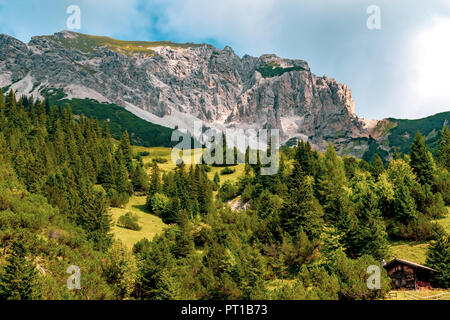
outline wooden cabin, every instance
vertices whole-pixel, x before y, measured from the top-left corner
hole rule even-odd
[[[437,271],[433,269],[413,262],[412,262],[397,258],[384,265],[385,270],[386,269],[389,276],[392,280],[392,285],[393,289],[397,289],[418,290],[424,288],[431,289],[430,278],[430,274]]]

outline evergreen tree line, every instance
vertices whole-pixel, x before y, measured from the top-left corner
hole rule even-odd
[[[382,290],[369,290],[366,285],[366,270],[369,265],[381,265],[381,260],[388,256],[388,242],[393,239],[432,241],[427,257],[427,265],[439,271],[432,280],[436,286],[450,287],[449,236],[434,220],[444,217],[450,200],[449,150],[450,136],[447,126],[441,131],[436,160],[430,153],[420,132],[416,136],[409,155],[400,156],[397,151],[387,164],[377,155],[372,163],[350,157],[339,157],[330,143],[325,153],[314,151],[308,143],[300,142],[298,146],[280,153],[279,170],[275,175],[261,175],[262,163],[248,164],[250,149],[245,154],[245,173],[236,182],[224,181],[216,174],[213,180],[208,179],[209,166],[179,163],[173,171],[162,171],[154,161],[147,173],[140,155],[133,155],[127,131],[119,142],[111,140],[107,122],[100,124],[97,120],[73,116],[69,107],[62,109],[51,107],[45,102],[22,98],[17,101],[11,90],[4,100],[0,94],[0,236],[5,262],[0,269],[0,299],[72,298],[121,299],[127,298],[146,299],[380,299],[390,290],[390,280],[382,269]],[[107,212],[109,206],[124,206],[133,192],[147,196],[147,206],[150,212],[161,217],[168,226],[163,233],[150,240],[144,239],[135,244],[132,253],[111,238],[111,219]],[[67,263],[80,265],[86,278],[81,292],[68,292],[65,285]],[[231,210],[227,204],[231,200],[238,210]],[[42,276],[49,269],[53,277]]]
[[[148,191],[148,179],[141,163],[133,162],[133,156],[128,134],[126,130],[117,147],[111,138],[107,122],[100,123],[95,119],[82,116],[76,118],[71,112],[70,105],[64,108],[50,107],[46,101],[34,101],[25,97],[17,100],[12,89],[5,98],[0,93],[0,153],[3,162],[11,164],[20,180],[29,192],[44,195],[50,204],[58,208],[61,213],[85,229],[99,250],[106,250],[111,243],[110,228],[110,219],[106,212],[109,206],[121,206],[127,203],[133,191]]]
[[[135,246],[134,251],[140,263],[139,297],[154,299],[239,299],[266,298],[330,298],[351,299],[380,298],[389,288],[389,279],[384,274],[382,290],[376,293],[368,291],[363,280],[356,274],[368,261],[376,265],[389,255],[389,241],[396,239],[423,241],[433,241],[428,253],[427,264],[439,271],[433,279],[434,286],[447,287],[450,267],[448,237],[443,228],[433,221],[446,216],[449,202],[449,185],[450,181],[448,161],[449,131],[445,126],[441,133],[437,159],[433,158],[419,132],[415,138],[410,154],[402,157],[396,152],[387,164],[377,155],[372,163],[350,157],[339,157],[331,143],[324,154],[313,150],[309,144],[300,142],[298,146],[281,154],[280,169],[276,175],[268,176],[260,175],[261,162],[254,165],[246,164],[245,173],[236,184],[228,180],[221,184],[217,174],[212,183],[219,188],[214,204],[200,214],[189,198],[188,194],[195,194],[194,200],[199,198],[198,190],[211,188],[206,179],[188,179],[197,170],[203,172],[202,167],[191,167],[189,176],[182,164],[172,173],[164,174],[163,181],[159,181],[160,171],[155,163],[152,169],[152,176],[158,188],[148,196],[148,208],[175,226],[151,241],[143,240]],[[239,196],[239,201],[248,205],[246,212],[233,212],[223,204]],[[272,290],[266,285],[283,280],[293,281],[290,285],[274,285],[276,289]],[[168,220],[165,211],[172,215]]]

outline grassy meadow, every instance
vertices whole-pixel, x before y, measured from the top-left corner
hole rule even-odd
[[[430,244],[426,242],[400,241],[396,241],[391,243],[390,252],[390,259],[397,258],[407,260],[421,264],[425,264],[427,250]],[[447,232],[450,232],[450,207],[446,207],[449,212],[445,218],[436,220],[435,221],[444,227]]]
[[[113,222],[113,233],[116,238],[120,240],[131,250],[135,243],[144,238],[152,240],[155,235],[162,233],[166,225],[159,217],[149,213],[146,207],[146,196],[139,196],[133,195],[127,205],[123,208],[111,208],[110,212]],[[165,163],[158,163],[159,168],[163,171],[168,172],[176,168],[176,164],[172,162],[171,157],[172,148],[156,147],[150,148],[139,146],[133,146],[134,153],[143,152],[149,152],[149,155],[142,157],[145,166],[147,164],[147,171],[150,175],[151,168],[149,167],[155,158],[163,158],[168,161]],[[211,181],[217,171],[222,183],[227,180],[235,182],[243,175],[245,166],[242,164],[232,167],[236,170],[233,174],[225,175],[220,175],[220,171],[224,168],[215,167],[211,167],[211,171],[207,173]],[[124,215],[129,212],[133,213],[139,218],[138,223],[143,229],[136,231],[117,226],[117,221],[120,216]],[[194,159],[199,159],[202,153],[202,149],[194,149],[191,154],[191,164]],[[183,159],[185,163],[189,163],[189,155],[185,155]]]

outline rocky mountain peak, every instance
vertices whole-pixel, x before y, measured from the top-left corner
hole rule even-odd
[[[328,77],[318,77],[312,73],[306,61],[281,58],[273,54],[264,54],[258,58],[246,55],[241,58],[228,46],[221,50],[210,45],[189,43],[181,44],[165,41],[155,42],[127,41],[63,31],[50,36],[33,37],[28,45],[6,35],[0,35],[0,86],[12,88],[20,94],[31,95],[41,98],[48,89],[61,89],[68,98],[88,98],[119,105],[149,121],[170,127],[176,126],[189,128],[194,120],[198,119],[218,128],[280,128],[283,142],[293,138],[307,140],[320,149],[324,149],[330,141],[343,148],[354,138],[370,136],[363,122],[356,115],[350,88]]]

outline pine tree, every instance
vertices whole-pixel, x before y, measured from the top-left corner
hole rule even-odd
[[[150,197],[157,193],[161,192],[162,190],[161,176],[161,172],[158,166],[157,162],[153,162],[151,170],[150,182],[149,187],[149,191],[148,193]]]
[[[306,175],[300,165],[296,161],[294,171],[289,183],[288,187],[290,195],[285,200],[281,212],[281,221],[283,229],[292,236],[295,236],[302,231],[306,233],[310,239],[315,239],[320,237],[323,225],[323,212],[318,208],[318,204],[315,200],[313,193],[311,182],[311,178]]]
[[[16,100],[14,92],[11,88],[5,100],[5,115],[8,117],[15,112]]]
[[[405,185],[401,185],[395,192],[394,199],[394,209],[395,219],[403,223],[407,223],[418,218],[418,214],[415,202],[410,193],[409,189]]]
[[[135,191],[148,192],[149,190],[149,178],[146,172],[143,167],[139,164],[140,165],[136,165],[134,169],[132,170],[131,177],[132,184]]]
[[[437,157],[437,161],[439,165],[446,169],[450,171],[450,131],[447,126],[446,124],[441,131],[439,140],[438,144]]]
[[[398,152],[398,148],[394,148],[393,157],[394,160],[398,160],[402,158],[402,157],[399,151]]]
[[[4,97],[2,89],[0,87],[0,131],[4,130],[6,127],[6,110]]]
[[[105,190],[109,190],[115,188],[116,184],[115,171],[115,162],[112,154],[107,152],[105,152],[102,158],[102,163],[100,164],[100,168],[98,176],[98,182],[103,186]]]
[[[318,162],[316,157],[315,159],[315,154],[311,147],[311,145],[307,142],[300,141],[297,147],[295,158],[299,163],[306,174],[311,176],[316,177],[318,169],[317,166]]]
[[[218,172],[216,172],[214,176],[213,181],[216,187],[219,188],[220,186],[220,178],[218,174]]]
[[[77,217],[77,223],[87,231],[88,239],[92,240],[95,246],[98,250],[105,251],[109,248],[112,240],[112,237],[110,233],[111,227],[111,217],[108,213],[108,202],[105,191],[101,187],[95,186],[89,187],[85,185],[82,195],[82,200],[81,209]]]
[[[386,227],[379,207],[380,201],[376,193],[375,184],[372,177],[367,173],[358,173],[352,181],[352,191],[353,189],[352,200],[356,206],[356,212],[358,219],[358,228],[351,233],[351,244],[348,250],[351,256],[361,256],[365,254],[371,255],[379,259],[383,258],[387,252],[388,245]]]
[[[0,300],[28,300],[39,299],[39,293],[36,285],[37,275],[36,268],[31,262],[27,260],[27,255],[28,251],[23,241],[13,242],[11,254],[7,259],[7,263],[4,271],[0,276]]]
[[[101,133],[102,137],[106,139],[109,139],[111,137],[110,130],[109,126],[108,121],[106,121],[106,120],[102,122]]]
[[[433,176],[434,166],[432,157],[425,143],[425,138],[418,131],[411,147],[411,166],[416,174],[420,183],[432,185],[433,181]]]
[[[130,173],[131,170],[132,163],[133,157],[132,150],[130,142],[129,133],[125,130],[120,141],[119,148],[122,154],[126,167]]]
[[[435,286],[442,288],[450,288],[450,242],[449,235],[443,232],[439,232],[436,239],[429,248],[427,254],[426,265],[436,270],[437,273],[432,272],[432,280]]]
[[[178,219],[179,229],[179,234],[177,235],[175,248],[174,252],[177,257],[184,257],[193,252],[194,248],[193,230],[189,221],[188,214],[186,210],[180,210]]]
[[[130,181],[129,183],[128,177],[128,173],[126,165],[126,160],[123,155],[122,153],[122,149],[120,147],[117,151],[115,159],[116,160],[115,171],[115,188],[118,192],[120,194],[130,194],[131,188]]]
[[[342,160],[338,157],[334,148],[330,143],[326,151],[324,164],[325,168],[325,172],[319,180],[319,190],[318,192],[326,214],[326,220],[336,223],[348,215],[351,210],[349,202],[345,190],[347,183],[345,168]]]
[[[371,170],[371,172],[373,176],[377,181],[379,176],[384,170],[384,165],[383,161],[379,155],[377,154],[376,154],[372,163]]]
[[[178,223],[179,221],[181,207],[180,200],[177,198],[171,198],[167,210],[165,210],[162,214],[162,219],[164,223],[169,224]]]

